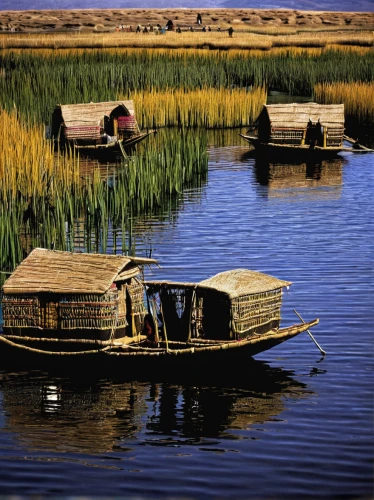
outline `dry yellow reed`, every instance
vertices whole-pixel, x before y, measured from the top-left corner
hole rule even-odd
[[[19,119],[16,108],[10,113],[0,109],[0,140],[2,145],[0,153],[0,194],[4,200],[21,195],[24,199],[36,195],[42,195],[48,192],[52,195],[56,182],[66,186],[70,186],[78,181],[79,175],[78,160],[68,155],[62,156],[54,152],[53,143],[45,138],[45,130],[43,125],[32,125]]]
[[[224,128],[244,126],[256,118],[266,101],[266,90],[262,88],[255,88],[251,90],[241,89],[222,89],[207,88],[199,90],[185,91],[181,89],[172,89],[165,91],[157,91],[145,92],[135,91],[130,95],[136,105],[136,112],[137,118],[142,128],[153,127],[179,126],[213,128]],[[122,94],[119,99],[126,98]]]
[[[339,103],[344,103],[345,107],[345,113],[356,117],[360,120],[368,119],[371,123],[374,121],[374,83],[365,83],[359,82],[351,83],[337,82],[339,83],[325,84],[317,84],[314,88],[314,93],[316,102],[328,104]]]
[[[0,39],[0,45],[3,49],[10,48],[49,48],[54,49],[67,48],[143,47],[154,48],[161,47],[174,48],[186,48],[190,47],[201,48],[207,47],[218,49],[236,48],[268,50],[276,46],[319,46],[324,47],[333,44],[345,44],[372,47],[374,42],[372,31],[345,32],[344,30],[326,30],[318,29],[307,31],[285,29],[281,27],[277,28],[272,27],[267,29],[262,28],[242,29],[235,27],[233,38],[228,37],[228,25],[223,27],[220,31],[215,30],[210,32],[194,31],[196,32],[185,31],[181,33],[169,32],[159,36],[154,33],[114,32],[99,33],[71,32],[67,37],[66,33],[42,34],[3,34]]]

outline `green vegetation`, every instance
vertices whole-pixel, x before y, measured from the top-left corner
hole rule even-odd
[[[26,124],[19,120],[16,110],[9,114],[4,111],[0,113],[0,129],[3,133],[3,146],[0,158],[0,270],[12,270],[32,248],[37,246],[73,250],[79,248],[89,251],[107,252],[109,238],[115,232],[115,241],[111,242],[112,250],[131,253],[131,229],[132,217],[145,213],[161,211],[187,186],[204,181],[207,169],[207,147],[205,134],[182,130],[176,132],[172,140],[166,141],[162,134],[158,134],[142,146],[141,154],[120,166],[109,176],[103,176],[99,168],[95,168],[92,175],[81,175],[79,159],[72,154],[54,154],[51,142],[43,137],[44,127]]]
[[[260,51],[256,50],[156,49],[46,49],[0,50],[0,138],[3,146],[0,155],[0,269],[12,270],[32,247],[38,246],[106,252],[109,246],[115,251],[132,252],[131,229],[133,217],[140,214],[162,212],[186,186],[204,181],[207,169],[206,128],[229,127],[245,125],[255,118],[266,98],[267,89],[271,88],[301,95],[311,95],[315,90],[319,103],[329,96],[330,102],[344,101],[352,116],[363,116],[362,103],[368,104],[368,98],[362,98],[367,88],[372,102],[374,52],[372,48],[342,47],[325,49],[292,47]],[[116,100],[120,98],[132,98],[141,127],[159,127],[176,126],[171,139],[161,132],[138,146],[136,157],[118,167],[109,167],[107,172],[94,168],[90,175],[84,173],[83,164],[73,152],[62,155],[54,152],[52,143],[45,138],[45,125],[49,125],[55,104]],[[364,115],[366,123],[373,123],[373,111]]]
[[[52,111],[57,104],[115,100],[118,95],[131,97],[133,92],[154,92],[180,89],[186,91],[206,89],[220,89],[256,87],[266,87],[301,95],[312,95],[314,84],[341,82],[372,82],[374,70],[374,53],[372,49],[356,48],[316,49],[280,48],[268,52],[235,50],[229,51],[186,49],[121,49],[21,50],[3,50],[0,54],[0,105],[9,111],[15,103],[21,115],[37,122],[49,123]]]

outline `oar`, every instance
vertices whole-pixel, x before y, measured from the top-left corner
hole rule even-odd
[[[320,346],[314,338],[308,328],[307,331],[307,332],[313,341],[320,351],[323,356],[327,355],[326,354],[326,353]],[[298,312],[294,309],[295,314],[299,317],[302,322],[305,323],[305,322]]]

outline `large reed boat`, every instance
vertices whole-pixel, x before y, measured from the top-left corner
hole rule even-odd
[[[292,338],[318,324],[318,319],[280,329],[282,290],[292,283],[259,272],[242,269],[230,270],[196,283],[183,283],[159,281],[144,281],[141,276],[144,266],[158,263],[153,259],[139,258],[126,256],[62,252],[37,248],[33,250],[4,283],[2,300],[3,320],[3,331],[0,336],[0,357],[15,360],[20,359],[54,363],[59,360],[68,365],[75,362],[105,363],[125,369],[131,363],[139,367],[142,361],[145,366],[159,365],[187,360],[208,360],[212,362],[239,356],[246,359]]]
[[[283,156],[306,159],[311,158],[331,158],[343,151],[350,151],[355,152],[369,150],[344,135],[344,104],[333,104],[329,105],[310,102],[311,103],[294,103],[265,105],[250,131],[246,134],[240,134],[258,153],[279,158]],[[344,139],[354,143],[352,147],[344,147]],[[258,131],[254,136],[250,133],[254,131]]]
[[[57,142],[63,146],[67,144],[88,153],[97,152],[105,153],[115,149],[126,156],[125,149],[136,144],[155,132],[155,130],[140,131],[135,115],[134,104],[132,100],[116,101],[62,105],[56,106],[52,116],[52,135]]]

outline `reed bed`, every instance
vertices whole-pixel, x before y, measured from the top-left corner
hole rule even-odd
[[[82,176],[80,169],[80,160],[73,152],[62,155],[55,152],[51,141],[44,138],[44,126],[30,124],[21,119],[15,109],[11,112],[0,110],[0,136],[3,144],[0,159],[0,272],[12,270],[34,246],[63,249],[105,252],[115,232],[114,251],[128,252],[131,248],[128,241],[133,217],[139,214],[160,210],[186,187],[198,179],[203,182],[207,168],[207,153],[206,134],[183,131],[176,132],[172,140],[166,141],[158,134],[140,149],[140,156],[132,158],[130,163],[119,165],[111,177],[102,177],[99,169],[95,169],[91,176]]]
[[[324,82],[331,83],[339,81],[353,82],[358,81],[373,82],[374,62],[374,51],[370,49],[321,49],[279,48],[269,52],[236,50],[232,51],[198,50],[194,49],[161,50],[137,49],[42,50],[4,51],[0,53],[0,65],[4,76],[0,78],[0,105],[9,111],[15,102],[21,115],[31,120],[48,124],[55,105],[60,104],[113,100],[119,95],[129,95],[136,91],[150,92],[176,90],[186,91],[212,89],[212,94],[218,89],[257,87],[273,88],[301,95],[311,95],[315,84]]]
[[[185,91],[180,89],[161,91],[141,92],[135,91],[130,94],[136,105],[138,123],[144,128],[154,128],[174,126],[211,128],[228,128],[244,126],[257,117],[266,101],[267,93],[264,88],[243,89],[239,88],[225,89],[204,88],[200,90]],[[119,95],[118,100],[129,98],[127,96]]]
[[[215,26],[211,32],[198,30],[191,32],[184,28],[182,33],[173,32],[167,32],[161,35],[156,32],[151,33],[119,32],[113,31],[108,33],[92,32],[71,32],[66,37],[66,33],[40,34],[0,34],[0,47],[5,48],[49,48],[53,49],[66,48],[101,48],[118,47],[157,48],[164,47],[173,49],[180,48],[201,48],[208,47],[212,49],[233,49],[237,48],[269,50],[273,47],[303,46],[318,46],[325,47],[336,43],[372,47],[374,43],[372,31],[367,30],[353,31],[340,30],[317,29],[301,30],[293,28],[276,27],[266,28],[255,27],[249,29],[234,25],[234,33],[232,37],[227,36],[230,24],[219,26],[219,32]]]
[[[361,123],[374,124],[374,83],[368,83],[358,82],[352,83],[338,82],[331,84],[321,83],[314,86],[314,94],[316,102],[325,104],[344,103],[345,107],[345,112],[348,117],[353,117]]]

